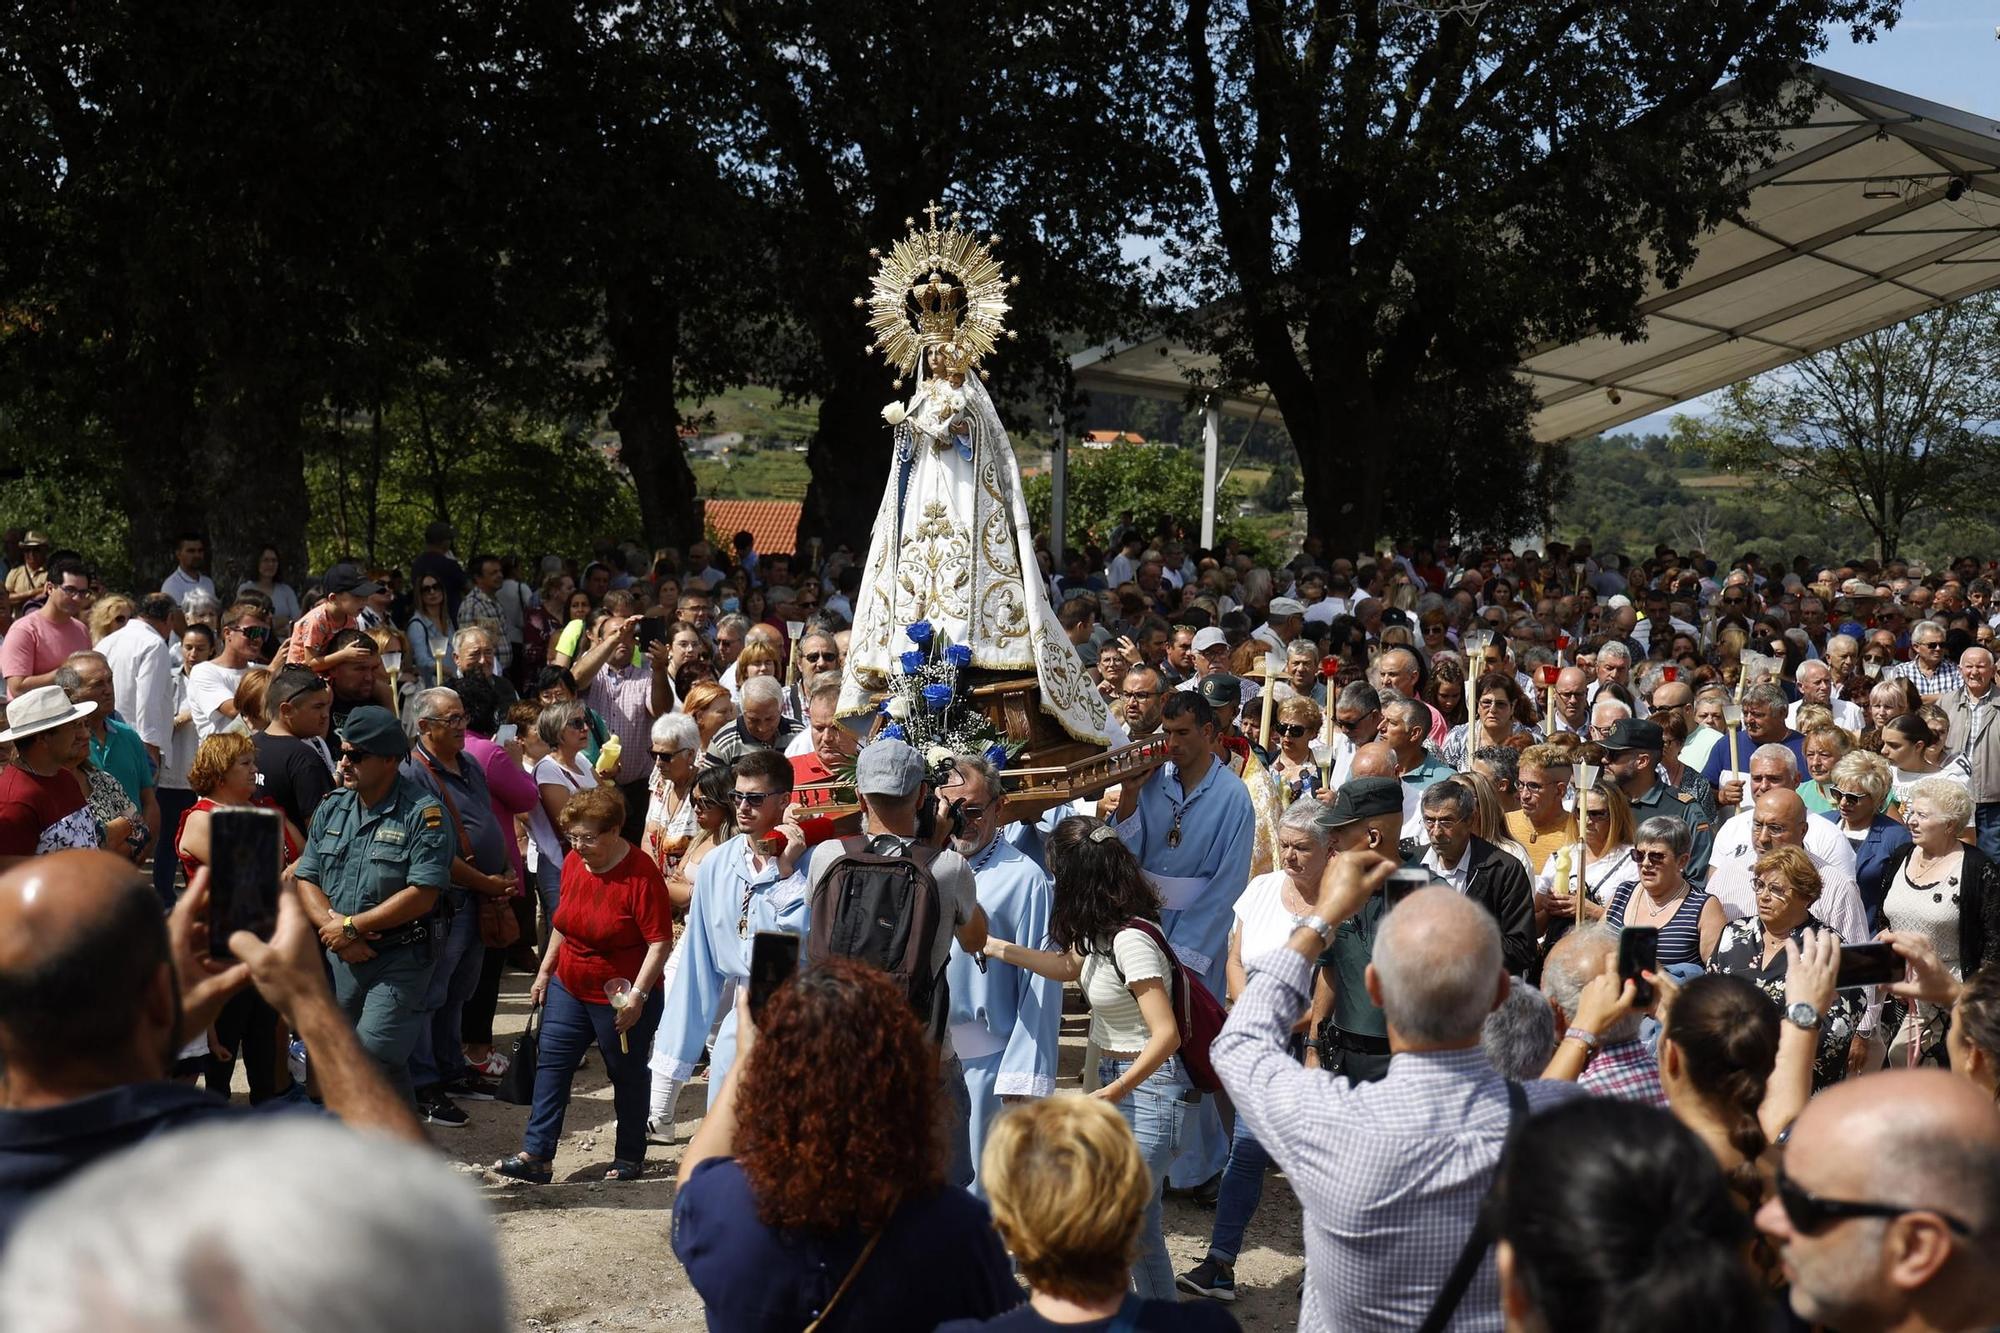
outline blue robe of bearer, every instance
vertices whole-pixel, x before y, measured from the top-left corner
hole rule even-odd
[[[987,1128],[1002,1109],[1001,1097],[1048,1097],[1054,1090],[1058,1063],[1063,985],[1014,966],[989,961],[983,972],[955,941],[948,967],[953,1045],[962,1063],[970,1105],[970,1144],[977,1192],[977,1174]],[[1047,948],[1053,883],[1042,869],[1003,838],[998,838],[971,858],[978,899],[993,935],[1034,948]]]
[[[1219,998],[1226,994],[1227,943],[1235,904],[1247,887],[1257,829],[1251,797],[1241,780],[1220,761],[1213,758],[1192,791],[1185,791],[1178,764],[1169,761],[1141,788],[1135,813],[1116,823],[1118,832],[1162,894],[1162,929],[1179,957]],[[1229,1146],[1215,1098],[1206,1095],[1184,1123],[1182,1147],[1168,1179],[1174,1188],[1191,1188],[1214,1177],[1226,1162]]]
[[[657,1031],[651,1067],[679,1083],[689,1080],[718,1012],[724,1017],[709,1060],[708,1097],[711,1107],[734,1058],[736,1044],[735,987],[748,981],[753,937],[762,930],[805,935],[808,925],[808,894],[803,860],[790,876],[781,876],[776,857],[751,858],[747,836],[739,834],[702,859],[697,869],[693,894],[675,951],[676,965]]]

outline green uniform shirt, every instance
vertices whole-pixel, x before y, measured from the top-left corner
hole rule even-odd
[[[1681,819],[1689,829],[1691,851],[1685,877],[1689,883],[1698,887],[1704,886],[1712,850],[1713,827],[1704,809],[1690,794],[1678,791],[1665,784],[1656,773],[1653,788],[1643,797],[1631,800],[1632,816],[1635,827],[1649,818],[1667,816]]]
[[[1384,910],[1384,896],[1379,892],[1371,896],[1359,912],[1336,927],[1332,940],[1321,958],[1334,994],[1333,1026],[1350,1033],[1387,1039],[1385,1013],[1369,998],[1364,975],[1371,959],[1376,932]]]
[[[344,916],[365,912],[410,886],[441,891],[448,887],[455,850],[454,833],[441,803],[418,783],[399,774],[389,793],[374,807],[365,806],[354,789],[339,789],[329,794],[316,809],[296,871],[298,877],[319,886],[336,912]]]

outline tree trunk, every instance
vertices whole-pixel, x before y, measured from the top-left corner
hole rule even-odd
[[[128,518],[126,579],[108,579],[115,586],[121,583],[140,594],[155,591],[173,567],[173,539],[178,533],[205,528],[204,498],[200,488],[201,470],[194,465],[197,443],[193,420],[192,386],[185,394],[157,392],[139,394],[146,401],[127,403],[127,410],[112,414],[113,432],[123,459],[120,488]]]
[[[258,555],[264,544],[277,547],[283,568],[299,572],[309,569],[305,540],[308,514],[304,477],[303,406],[292,386],[280,382],[256,357],[223,363],[212,377],[199,454],[188,460],[187,474],[200,480],[208,518],[210,569],[219,597],[226,606],[242,581],[254,577]]]
[[[1314,383],[1309,401],[1301,404],[1282,395],[1277,402],[1299,459],[1301,474],[1300,487],[1307,514],[1307,533],[1321,538],[1329,555],[1365,552],[1376,542],[1382,530],[1387,461],[1380,443],[1380,419],[1365,391],[1348,393]],[[1335,426],[1346,439],[1336,444]]]
[[[882,365],[872,357],[857,356],[829,378],[833,388],[820,402],[817,429],[809,444],[807,458],[811,474],[800,523],[799,544],[803,549],[811,538],[818,537],[828,552],[844,544],[860,559],[865,557],[882,489],[888,480],[893,449],[892,433],[880,416],[882,406],[894,396],[906,396],[912,388],[906,379],[901,390],[890,390]]]
[[[704,535],[702,507],[697,496],[695,479],[678,434],[679,419],[676,395],[680,326],[678,309],[658,297],[645,278],[626,275],[607,281],[607,334],[618,397],[608,416],[620,439],[619,458],[634,482],[646,544],[651,548],[672,547],[683,550]]]

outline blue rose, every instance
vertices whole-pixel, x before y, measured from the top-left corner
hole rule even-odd
[[[973,655],[970,645],[960,644],[952,644],[945,649],[945,658],[953,665],[962,668],[971,666]]]
[[[1009,758],[1008,752],[1005,746],[997,743],[988,748],[985,752],[985,758],[996,768],[1004,768]]]
[[[939,683],[925,686],[921,694],[929,711],[939,712],[948,707],[952,700],[954,691],[950,685]]]
[[[884,728],[877,738],[882,739],[902,741],[906,739],[906,734],[903,727],[899,724],[892,724]]]
[[[934,636],[934,631],[929,621],[919,621],[906,626],[905,632],[910,641],[921,647],[928,645]]]
[[[926,663],[925,655],[922,651],[913,650],[902,653],[900,658],[903,669],[905,673],[913,674],[921,670]]]

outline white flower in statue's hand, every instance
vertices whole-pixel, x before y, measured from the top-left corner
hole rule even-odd
[[[907,418],[907,409],[901,401],[888,403],[882,410],[881,415],[885,422],[893,427],[901,424]]]
[[[887,713],[892,719],[900,722],[908,720],[911,714],[910,702],[906,696],[897,695],[890,698],[887,703]]]

